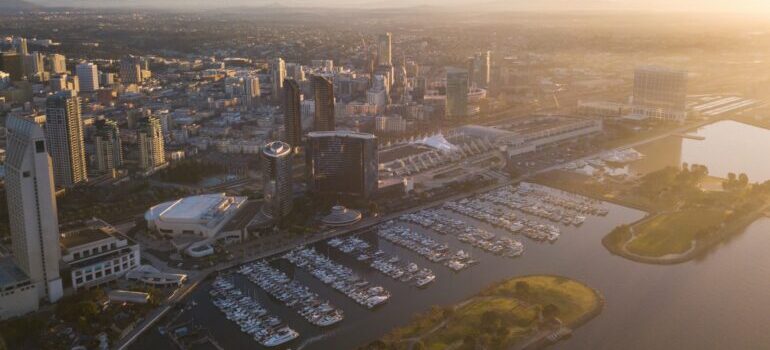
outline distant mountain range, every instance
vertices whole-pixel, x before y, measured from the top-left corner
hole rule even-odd
[[[31,3],[42,6],[65,7],[140,8],[178,8],[187,10],[201,8],[270,7],[275,8],[344,8],[352,9],[421,8],[430,7],[461,10],[485,10],[498,11],[502,10],[533,11],[585,11],[618,10],[666,11],[672,10],[699,11],[721,11],[738,12],[742,11],[761,12],[770,11],[770,5],[764,0],[677,0],[673,1],[669,0],[220,0],[216,1],[204,0],[26,0],[0,0],[0,8],[23,8]]]
[[[29,10],[39,8],[39,6],[23,0],[0,0],[0,10]]]

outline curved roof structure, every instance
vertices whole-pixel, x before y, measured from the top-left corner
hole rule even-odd
[[[332,208],[330,213],[322,219],[323,223],[330,226],[344,226],[352,224],[362,219],[362,215],[358,210],[349,209],[341,205],[337,205]]]

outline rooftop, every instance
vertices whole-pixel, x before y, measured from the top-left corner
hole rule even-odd
[[[264,147],[263,151],[267,156],[274,157],[278,157],[287,155],[291,154],[291,146],[287,143],[280,141],[271,142]]]
[[[60,242],[61,246],[67,249],[98,241],[112,237],[101,229],[91,228],[87,228],[79,230],[63,233],[61,235]]]
[[[335,131],[314,131],[307,134],[308,137],[330,137],[334,136],[339,137],[348,137],[366,139],[377,139],[373,134],[357,132],[353,131],[345,130],[337,130]]]
[[[168,222],[182,222],[193,223],[208,220],[217,217],[217,213],[222,212],[227,210],[228,204],[245,200],[245,197],[230,197],[223,193],[209,194],[186,197],[173,201],[162,203],[153,207],[146,213],[145,218],[148,220],[154,220],[161,219]]]
[[[16,264],[10,256],[5,257],[0,257],[0,288],[10,285],[16,284],[23,281],[28,280],[27,276]]]

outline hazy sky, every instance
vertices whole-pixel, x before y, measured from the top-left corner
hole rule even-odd
[[[770,13],[770,0],[220,0],[216,1],[204,0],[26,0],[40,5],[67,6],[138,6],[173,7],[182,6],[186,8],[195,7],[219,7],[275,5],[293,7],[337,7],[362,8],[425,6],[458,7],[471,6],[475,9],[487,8],[499,10],[503,8],[516,10],[637,10],[658,11],[731,12]]]

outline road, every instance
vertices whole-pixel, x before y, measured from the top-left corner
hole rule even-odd
[[[567,161],[540,169],[514,179],[488,186],[469,192],[465,192],[386,215],[364,219],[358,223],[344,229],[335,229],[324,232],[309,239],[295,241],[282,247],[252,255],[245,255],[236,260],[203,270],[191,274],[188,284],[181,287],[166,300],[161,307],[155,310],[131,332],[117,343],[115,349],[120,350],[125,349],[172,308],[174,304],[182,300],[201,282],[211,273],[227,269],[251,261],[262,259],[285,252],[298,246],[313,244],[332,237],[349,234],[361,230],[367,229],[380,223],[394,219],[404,214],[417,211],[435,206],[445,202],[459,199],[486,192],[509,184],[526,180],[540,174],[561,168],[567,163],[594,158],[612,150],[603,150],[584,157]],[[691,124],[667,131],[661,134],[653,136],[615,148],[622,149],[633,147],[652,142],[708,124],[715,122],[717,120],[710,120]]]

